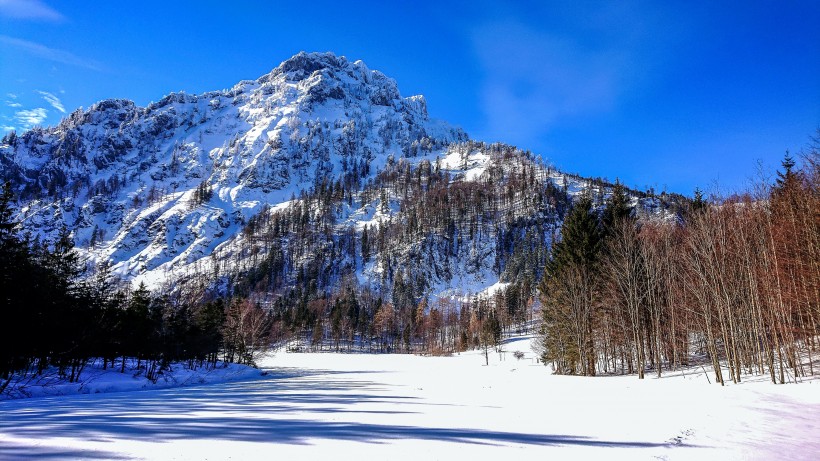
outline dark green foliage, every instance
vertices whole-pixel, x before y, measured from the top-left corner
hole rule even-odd
[[[82,370],[91,359],[102,359],[105,366],[114,366],[116,359],[124,372],[127,358],[137,359],[138,364],[144,364],[146,377],[153,380],[171,362],[188,361],[190,366],[198,365],[215,366],[219,351],[236,345],[225,343],[223,335],[226,323],[224,302],[220,300],[201,303],[184,302],[180,296],[153,295],[142,285],[132,291],[119,287],[107,263],[100,265],[93,276],[81,280],[82,270],[69,230],[63,228],[52,245],[20,238],[15,231],[16,225],[12,220],[14,213],[11,191],[7,184],[0,195],[0,311],[4,315],[0,327],[0,393],[14,374],[36,374],[52,366],[57,367],[61,376],[71,381],[78,379]],[[240,361],[250,356],[249,348],[264,348],[267,336],[264,323],[258,323],[252,345],[239,335],[245,346]]]
[[[782,188],[795,179],[795,174],[793,169],[797,164],[787,151],[781,164],[783,168],[783,171],[777,171],[776,187]]]
[[[7,182],[3,187],[2,193],[0,193],[0,242],[8,242],[13,237],[12,235],[16,224],[12,219],[14,211],[12,202],[13,196],[11,188],[11,184]]]
[[[501,341],[502,330],[501,325],[494,312],[490,312],[482,321],[479,334],[479,341],[485,356],[485,365],[488,365],[489,353],[489,349],[492,347],[497,347]]]
[[[690,207],[692,213],[697,213],[707,208],[708,204],[703,195],[703,192],[697,187],[694,192],[694,196],[692,201]]]
[[[361,240],[361,251],[362,261],[366,264],[370,257],[370,244],[368,232],[368,227],[366,224],[362,231]]]
[[[629,203],[629,198],[623,185],[616,181],[612,189],[611,194],[607,201],[601,220],[604,235],[608,236],[612,234],[614,228],[622,221],[633,217],[633,210]]]
[[[206,179],[198,185],[193,194],[191,206],[194,207],[201,205],[210,201],[213,195],[213,191],[210,185]]]
[[[783,171],[778,170],[776,174],[777,175],[774,186],[772,191],[774,198],[780,198],[789,194],[786,192],[799,189],[800,184],[802,180],[800,172],[794,170],[796,163],[787,150],[782,162],[781,163]]]
[[[573,265],[578,265],[593,269],[602,249],[603,239],[603,233],[599,224],[598,218],[592,208],[592,201],[590,197],[584,195],[575,204],[565,219],[561,231],[562,239],[554,244],[551,259],[547,266],[548,278],[557,275],[563,268]]]
[[[568,214],[562,226],[562,240],[553,246],[552,256],[539,287],[542,303],[542,329],[541,333],[544,363],[553,362],[556,366],[556,372],[566,374],[594,374],[595,351],[592,337],[593,325],[593,312],[598,300],[598,267],[604,241],[604,235],[589,197],[584,195]]]

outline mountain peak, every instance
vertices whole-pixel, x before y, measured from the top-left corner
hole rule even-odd
[[[278,77],[283,77],[290,82],[298,82],[308,79],[318,71],[324,74],[347,74],[353,78],[366,82],[370,81],[370,72],[362,61],[350,62],[345,56],[338,56],[331,52],[308,52],[302,51],[281,63],[269,73],[259,78],[256,82],[262,84],[274,80]]]
[[[420,106],[414,101],[408,101],[408,106],[402,100],[396,81],[381,72],[369,69],[362,60],[352,61],[343,56],[338,56],[330,52],[307,52],[303,51],[286,60],[269,73],[259,78],[256,82],[264,88],[279,83],[297,84],[309,94],[308,102],[322,104],[329,99],[343,100],[349,97],[361,100],[369,100],[369,103],[378,106],[392,106],[400,110],[408,108],[426,109],[419,113],[423,118],[427,118],[426,107]]]
[[[63,225],[70,226],[76,242],[92,261],[112,260],[118,274],[129,277],[183,270],[235,237],[244,224],[267,204],[280,204],[301,193],[320,187],[323,181],[364,184],[394,159],[432,155],[452,143],[468,139],[464,131],[429,117],[422,97],[402,98],[395,81],[363,63],[330,53],[301,53],[293,56],[259,79],[238,82],[232,89],[199,94],[172,93],[142,108],[127,100],[108,99],[72,113],[56,127],[23,133],[20,142],[0,144],[0,183],[10,180],[27,206],[20,216],[29,229],[46,239]]]
[[[329,68],[341,69],[349,65],[349,61],[343,56],[337,56],[331,52],[306,52],[302,51],[281,63],[273,72],[275,74],[291,74],[298,80],[305,78],[318,70]]]

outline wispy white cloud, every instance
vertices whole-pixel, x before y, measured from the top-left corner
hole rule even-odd
[[[67,51],[48,47],[44,45],[34,42],[4,35],[0,35],[0,43],[20,49],[34,56],[55,62],[84,68],[96,71],[105,71],[104,67],[96,61],[77,56]]]
[[[44,122],[49,114],[46,108],[36,108],[34,109],[20,110],[15,113],[15,119],[20,126],[24,129],[29,129]]]
[[[17,102],[16,101],[18,97],[16,94],[12,93],[7,93],[6,96],[8,98],[5,102],[5,104],[9,107],[15,108],[22,107],[22,104],[21,104]]]
[[[549,130],[560,118],[604,111],[613,106],[619,94],[620,74],[627,60],[616,50],[590,49],[568,38],[539,31],[515,21],[502,21],[475,28],[472,35],[474,49],[486,76],[481,89],[482,106],[486,119],[485,135],[509,142],[526,143]]]
[[[60,22],[66,18],[57,11],[39,0],[0,0],[0,16],[15,19]]]
[[[45,91],[37,90],[36,92],[40,94],[43,99],[47,102],[55,109],[62,113],[66,113],[64,106],[59,98],[53,94]]]

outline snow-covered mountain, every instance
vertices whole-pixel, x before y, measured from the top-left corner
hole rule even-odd
[[[237,233],[243,223],[265,204],[281,203],[325,178],[337,179],[346,175],[367,176],[380,169],[388,159],[423,154],[466,138],[465,132],[429,118],[423,96],[401,97],[394,81],[377,71],[370,70],[360,61],[352,62],[329,53],[300,53],[256,80],[239,82],[232,89],[196,95],[175,92],[143,108],[125,100],[105,100],[86,110],[78,109],[55,127],[31,130],[19,136],[7,136],[0,150],[1,179],[12,181],[25,204],[22,215],[26,227],[49,237],[64,223],[73,231],[78,246],[87,249],[94,260],[112,259],[121,275],[132,277],[152,271],[170,270],[209,255],[214,248]]]
[[[553,198],[597,187],[601,198],[607,192],[592,181],[556,172],[529,154],[510,148],[471,143],[463,130],[429,118],[423,96],[401,97],[395,81],[361,63],[327,53],[299,53],[257,80],[240,82],[231,89],[196,95],[173,93],[143,108],[125,100],[104,100],[86,110],[78,109],[56,126],[7,135],[0,146],[0,180],[11,181],[21,200],[21,219],[25,228],[44,238],[53,237],[63,224],[71,230],[78,246],[91,263],[110,261],[118,275],[156,285],[170,277],[229,269],[248,271],[273,249],[269,243],[261,250],[250,223],[302,202],[314,207],[305,222],[325,216],[320,224],[333,242],[352,232],[355,243],[363,238],[362,232],[398,232],[394,226],[414,225],[409,211],[431,192],[421,181],[413,194],[401,193],[387,174],[425,174],[427,179],[497,188],[530,172],[532,186],[544,191],[550,183],[552,202],[532,201],[511,189],[507,209],[483,211],[481,225],[470,224],[475,232],[443,233],[397,240],[369,260],[352,252],[346,259],[331,251],[331,265],[346,265],[365,284],[391,287],[402,260],[424,266],[424,290],[438,293],[476,291],[498,285],[505,269],[498,243],[504,232],[527,233],[511,224],[525,220],[539,227],[537,238],[542,240],[557,229],[562,214]],[[287,279],[294,281],[315,254],[288,254]],[[288,235],[276,243],[282,252],[298,239]],[[318,208],[333,205],[332,220]],[[493,220],[503,215],[507,221],[503,227]],[[509,246],[519,240],[507,235]],[[325,193],[334,200],[318,200]],[[339,277],[346,270],[331,270]]]

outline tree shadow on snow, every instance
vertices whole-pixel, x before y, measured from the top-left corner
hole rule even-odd
[[[580,436],[522,433],[463,428],[424,427],[328,420],[319,415],[331,413],[340,414],[372,413],[396,415],[409,414],[428,404],[415,397],[397,395],[386,385],[374,382],[333,378],[338,372],[290,370],[271,370],[266,379],[216,385],[116,394],[84,395],[0,403],[0,433],[33,441],[48,437],[68,437],[93,441],[110,441],[114,439],[153,441],[203,439],[304,445],[320,443],[324,440],[339,440],[378,444],[397,439],[411,439],[458,443],[497,445],[508,444],[547,446],[566,445],[597,447],[650,448],[667,445],[659,443],[599,440]],[[50,448],[43,448],[42,457],[62,458],[74,456],[68,452],[49,452]],[[317,419],[304,418],[310,413],[317,414]],[[33,456],[40,447],[27,447],[26,451],[34,450]],[[94,453],[83,453],[81,457],[93,457]],[[23,449],[16,452],[23,459]],[[102,458],[113,457],[105,453]],[[1,445],[5,453],[11,453]]]
[[[0,441],[0,459],[7,460],[26,460],[35,459],[40,461],[45,460],[62,460],[71,459],[94,460],[106,460],[129,459],[128,457],[122,456],[112,452],[53,447],[36,446],[36,448],[2,441]]]

